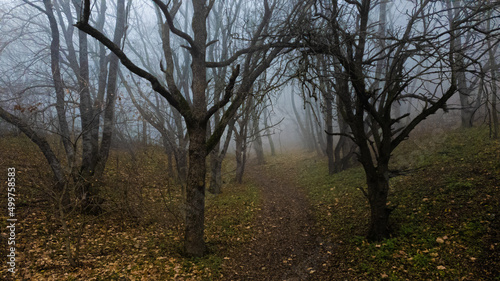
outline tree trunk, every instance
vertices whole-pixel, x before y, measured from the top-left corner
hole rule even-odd
[[[230,144],[233,130],[236,122],[235,118],[232,118],[230,122],[228,123],[227,128],[227,133],[221,150],[219,151],[220,144],[215,147],[211,154],[211,179],[209,188],[209,192],[213,194],[217,194],[221,193],[222,183],[222,162],[226,154]]]
[[[143,146],[147,146],[148,144],[148,139],[147,124],[146,120],[143,119],[142,122],[142,144]]]
[[[333,135],[330,134],[333,133],[333,100],[332,102],[333,97],[331,93],[326,93],[324,98],[326,105],[325,113],[326,129],[328,133],[326,137],[326,152],[328,159],[328,166],[329,174],[331,175],[337,172],[336,170],[334,150],[333,143]]]
[[[335,173],[348,169],[350,167],[349,162],[353,155],[352,153],[352,149],[354,145],[352,141],[348,138],[344,136],[340,136],[334,150],[334,169]],[[337,118],[338,122],[339,132],[343,134],[349,134],[349,125],[344,119],[342,115],[338,111]],[[341,108],[342,104],[338,98],[337,108]]]
[[[204,241],[204,219],[205,199],[206,151],[206,128],[202,127],[189,129],[190,142],[189,147],[189,162],[188,177],[186,191],[186,210],[185,233],[185,250],[186,254],[194,256],[201,256],[205,253],[206,247]]]
[[[176,163],[176,168],[179,182],[183,187],[184,185],[185,187],[188,176],[188,164],[187,160],[188,156],[185,150],[181,148],[175,147],[173,148],[175,161]]]
[[[455,63],[457,67],[457,86],[460,100],[461,108],[461,126],[465,128],[469,128],[473,126],[472,118],[474,111],[472,104],[468,98],[472,96],[472,92],[467,85],[467,81],[464,57],[459,50],[463,49],[462,42],[462,35],[459,35],[454,38],[453,43],[456,49],[454,54],[455,58]],[[448,9],[448,13],[450,24],[456,19],[460,18],[460,12],[462,9],[460,1],[447,1],[446,4]],[[453,10],[451,8],[453,4]]]
[[[167,172],[169,176],[173,178],[174,177],[174,173],[173,162],[174,161],[173,156],[173,150],[168,141],[168,137],[165,132],[161,132],[161,137],[164,149],[167,156]]]
[[[212,151],[211,156],[210,163],[211,175],[210,179],[209,192],[216,195],[221,193],[222,181],[222,161],[219,160],[219,154],[218,156],[219,151],[218,147]]]
[[[240,136],[244,133],[240,132],[242,134],[235,134],[235,143],[236,149],[235,153],[236,161],[236,175],[235,179],[237,183],[242,183],[242,181],[244,170],[244,156],[243,158],[244,152],[244,141],[243,136]]]
[[[102,138],[99,154],[97,158],[95,170],[96,170],[95,174],[100,177],[104,171],[107,160],[109,155],[109,151],[111,147],[111,143],[113,135],[116,95],[116,88],[117,84],[119,67],[120,67],[118,58],[115,54],[111,54],[109,67],[106,102],[104,116],[104,122]],[[125,30],[125,0],[117,0],[117,19],[114,34],[113,43],[117,45],[121,45],[121,41],[124,36]]]
[[[206,144],[207,132],[207,124],[208,120],[203,121],[206,114],[207,102],[206,97],[207,81],[206,56],[207,34],[206,18],[208,11],[205,0],[193,0],[193,15],[192,28],[194,36],[192,45],[191,55],[192,59],[191,68],[193,77],[191,87],[193,98],[193,105],[191,113],[185,117],[189,136],[188,169],[186,191],[185,251],[186,255],[201,257],[205,252],[206,248],[204,240],[204,222],[206,167],[207,148]]]
[[[389,222],[389,216],[392,210],[387,207],[387,199],[389,188],[389,183],[388,168],[379,166],[378,168],[371,168],[365,169],[367,179],[368,193],[368,199],[371,212],[369,229],[367,237],[369,241],[378,241],[389,237],[390,233]]]
[[[492,135],[494,139],[498,139],[499,133],[499,122],[497,104],[497,79],[495,55],[493,47],[491,38],[488,39],[489,55],[489,62],[491,66],[490,70],[491,80],[492,78],[491,87],[491,108],[492,130]],[[487,25],[487,30],[491,30],[491,16],[492,12],[490,10]]]
[[[276,151],[274,143],[272,137],[271,132],[269,128],[268,121],[268,113],[267,109],[265,109],[264,114],[264,125],[266,129],[266,133],[267,137],[270,147],[271,152],[271,156],[275,156],[276,155]]]
[[[262,142],[262,139],[260,135],[259,128],[259,121],[257,115],[256,109],[255,109],[252,115],[253,115],[253,121],[252,119],[253,125],[253,134],[255,137],[254,148],[257,158],[257,165],[261,165],[265,163],[265,159]]]
[[[491,106],[492,132],[492,136],[494,139],[498,139],[499,123],[498,113],[497,102],[498,96],[497,98],[496,72],[492,66],[491,70],[490,70],[492,78],[491,87]]]

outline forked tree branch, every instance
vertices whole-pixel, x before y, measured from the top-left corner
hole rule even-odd
[[[195,43],[193,38],[188,34],[178,29],[174,26],[174,22],[172,17],[168,9],[168,6],[161,1],[159,0],[152,0],[161,10],[166,18],[170,31],[180,37],[187,41],[190,45],[191,49],[195,47]]]
[[[224,107],[229,102],[231,97],[232,97],[235,83],[238,76],[240,72],[240,65],[237,65],[234,69],[233,67],[231,78],[230,76],[229,82],[225,89],[225,93],[224,97],[213,105],[207,112],[205,116],[205,120],[207,123],[210,117],[214,114],[220,109]]]
[[[169,103],[181,113],[186,120],[186,122],[194,122],[189,104],[183,96],[179,94],[173,94],[164,87],[162,85],[156,77],[147,71],[134,64],[121,49],[119,46],[114,43],[102,33],[88,24],[88,22],[90,15],[90,7],[88,10],[89,4],[89,0],[85,0],[85,6],[81,21],[76,22],[75,27],[88,34],[103,44],[118,57],[123,65],[133,73],[147,80],[151,83],[153,89],[166,99]]]

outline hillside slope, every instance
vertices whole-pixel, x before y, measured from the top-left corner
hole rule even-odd
[[[301,177],[302,184],[307,190],[315,211],[318,229],[334,243],[341,245],[332,260],[340,272],[351,280],[372,280],[376,279],[399,280],[500,280],[500,141],[490,139],[486,127],[473,129],[423,135],[406,141],[394,154],[392,168],[409,171],[406,175],[391,178],[390,205],[397,207],[392,215],[393,237],[378,243],[368,243],[363,236],[367,228],[369,211],[367,201],[359,189],[364,187],[364,174],[362,168],[355,168],[327,177],[326,163],[309,161],[304,167]]]

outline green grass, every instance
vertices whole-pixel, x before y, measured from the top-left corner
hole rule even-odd
[[[398,206],[390,218],[394,229],[392,238],[375,243],[368,243],[363,237],[367,228],[369,211],[367,202],[359,188],[365,185],[364,172],[360,166],[332,176],[327,176],[326,162],[307,163],[304,168],[301,178],[302,185],[307,188],[310,199],[314,206],[319,228],[325,236],[340,244],[338,258],[345,259],[340,268],[355,278],[398,280],[500,280],[500,164],[500,141],[489,139],[487,129],[483,127],[411,138],[395,151],[391,167],[396,168],[421,168],[407,176],[392,178],[389,200],[391,205]]]

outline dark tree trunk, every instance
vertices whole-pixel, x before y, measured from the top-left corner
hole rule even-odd
[[[497,87],[496,82],[497,84],[496,77],[496,72],[492,67],[491,71],[491,75],[493,80],[492,83],[492,87],[491,92],[492,90],[491,97],[491,108],[492,114],[491,112],[492,120],[492,134],[493,138],[498,139],[499,133],[499,120],[498,116],[497,99],[498,99],[497,94]]]
[[[246,135],[245,130],[244,128],[240,128],[240,132],[236,134],[235,135],[235,143],[236,149],[235,153],[236,161],[236,176],[235,178],[236,182],[241,184],[243,179],[244,169],[245,171],[246,153],[246,144],[245,146],[246,140],[245,141]]]
[[[188,174],[188,162],[187,160],[188,156],[185,150],[181,148],[175,147],[173,149],[176,166],[177,174],[179,182],[182,186],[185,186],[187,180]]]
[[[193,110],[185,118],[189,120],[186,122],[189,137],[188,162],[188,169],[186,191],[186,200],[185,241],[185,254],[199,257],[204,255],[206,248],[204,240],[204,222],[206,167],[207,147],[206,143],[207,135],[207,124],[208,120],[204,121],[206,113],[207,104],[206,95],[207,84],[206,53],[207,34],[206,17],[208,12],[208,8],[204,0],[193,0],[193,17],[192,28],[194,34],[193,43],[193,48],[191,51],[192,60],[191,67],[193,77],[191,86],[193,98]]]
[[[79,31],[79,61],[80,65],[78,78],[80,98],[80,102],[79,106],[81,118],[82,138],[82,157],[81,174],[84,181],[87,181],[93,173],[93,163],[95,163],[94,147],[93,146],[91,130],[94,114],[92,106],[92,100],[90,95],[89,82],[89,72],[88,49],[88,44],[87,35],[84,31]],[[81,191],[85,194],[86,190]]]
[[[348,138],[344,136],[340,136],[334,150],[334,169],[335,173],[348,169],[350,167],[349,162],[353,155],[352,150],[354,145],[352,141]],[[342,134],[349,134],[349,126],[340,113],[337,116],[339,131]],[[338,102],[337,105],[338,108],[342,106],[340,102]]]
[[[173,150],[169,143],[168,142],[168,137],[165,133],[161,132],[161,136],[164,149],[167,156],[167,162],[168,160],[167,167],[167,172],[170,177],[174,177],[174,173],[173,160],[174,162],[173,155]]]
[[[491,86],[491,116],[492,120],[491,124],[492,128],[492,137],[498,140],[499,132],[499,123],[497,103],[498,96],[497,95],[497,76],[495,55],[493,50],[492,45],[491,39],[488,40],[489,54],[489,63],[491,67],[490,69],[490,73],[492,81]],[[491,19],[489,19],[487,23],[487,30],[491,30]],[[490,11],[489,15],[491,18],[492,11]]]
[[[387,191],[386,187],[389,183],[384,180],[377,181],[368,183],[368,189],[372,190],[373,194],[371,195],[369,200],[371,213],[370,220],[370,224],[368,233],[367,238],[371,241],[378,241],[389,237],[390,233],[389,222],[389,217],[391,210],[386,206],[387,200]]]
[[[326,137],[326,154],[328,158],[328,166],[329,174],[331,175],[337,172],[336,170],[334,150],[333,137],[332,132],[333,134],[333,97],[331,93],[325,95],[325,100],[326,106],[325,113],[326,129],[328,133]]]
[[[386,207],[386,198],[383,193],[382,193],[370,199],[370,211],[371,209],[370,218],[370,224],[367,239],[371,241],[379,241],[386,238],[389,238],[390,234],[389,221],[389,217],[391,210]],[[382,182],[372,184],[380,187],[377,188],[379,189],[383,188],[379,186],[381,186],[387,184]]]
[[[204,217],[205,199],[206,151],[206,128],[202,127],[189,129],[190,142],[189,147],[189,164],[187,185],[186,192],[186,209],[185,232],[185,250],[186,254],[194,256],[201,256],[205,253],[206,247],[204,241]]]
[[[367,189],[368,187],[367,195],[371,211],[370,222],[367,238],[371,241],[379,241],[390,236],[389,218],[391,210],[387,205],[387,198],[389,190],[389,181],[388,164],[382,164],[377,167],[365,167],[365,172],[367,180]]]
[[[222,162],[228,150],[236,120],[233,117],[227,126],[227,133],[221,150],[219,152],[219,144],[215,147],[211,154],[211,179],[209,188],[209,192],[213,194],[217,194],[221,193],[222,183]]]
[[[147,124],[146,120],[143,119],[142,122],[142,144],[143,146],[147,146],[148,144],[148,139]]]

